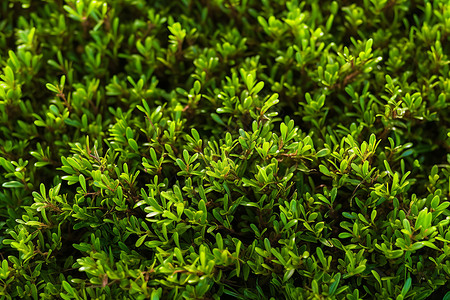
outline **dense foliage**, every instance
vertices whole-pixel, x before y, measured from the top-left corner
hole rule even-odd
[[[214,299],[425,299],[439,287],[450,288],[450,167],[449,108],[450,86],[450,5],[448,0],[370,0],[348,1],[189,0],[175,1],[117,0],[5,0],[0,2],[0,296],[4,299]]]

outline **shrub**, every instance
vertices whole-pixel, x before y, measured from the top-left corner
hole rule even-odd
[[[449,187],[450,183],[449,94],[450,6],[447,0],[399,1],[376,0],[350,1],[241,1],[219,0],[202,1],[88,0],[5,0],[0,3],[0,59],[2,69],[0,79],[0,253],[0,295],[5,299],[221,299],[424,299],[440,287],[447,288],[450,271]]]

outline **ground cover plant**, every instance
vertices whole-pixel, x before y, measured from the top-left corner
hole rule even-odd
[[[450,83],[450,3],[446,0],[273,1],[240,0],[159,1],[133,0],[5,0],[0,5],[0,297],[4,299],[427,299],[436,290],[450,290],[450,154],[449,107]]]

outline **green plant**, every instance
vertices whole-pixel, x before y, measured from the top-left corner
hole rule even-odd
[[[152,1],[136,0],[108,1],[80,0],[50,1],[11,0],[0,3],[0,44],[0,260],[0,296],[6,299],[216,299],[228,297],[239,299],[427,299],[437,288],[449,289],[450,263],[450,159],[449,100],[450,6],[447,1],[283,1]]]

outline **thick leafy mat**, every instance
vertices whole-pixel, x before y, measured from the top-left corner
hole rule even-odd
[[[440,287],[449,289],[450,264],[449,191],[450,3],[446,0],[425,1],[385,0],[336,1],[200,0],[162,1],[131,0],[5,0],[0,3],[0,297],[8,299],[424,299]]]

